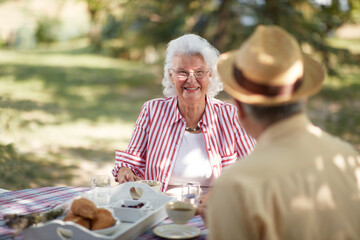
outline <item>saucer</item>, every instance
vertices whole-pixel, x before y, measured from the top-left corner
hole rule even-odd
[[[194,226],[178,224],[167,224],[165,225],[160,225],[153,229],[154,234],[160,237],[170,239],[188,239],[193,238],[201,234],[200,229]]]

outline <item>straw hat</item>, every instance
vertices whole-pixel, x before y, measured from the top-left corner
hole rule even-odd
[[[259,105],[279,105],[296,101],[309,96],[320,90],[325,77],[325,69],[320,63],[312,59],[301,51],[300,47],[295,38],[279,27],[275,26],[266,26],[260,25],[255,30],[251,36],[242,44],[238,50],[225,53],[220,56],[218,67],[220,77],[224,84],[225,91],[238,100],[245,103]]]

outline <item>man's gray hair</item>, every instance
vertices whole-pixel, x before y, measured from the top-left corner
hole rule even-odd
[[[219,92],[223,90],[223,85],[218,76],[217,68],[217,64],[219,55],[219,51],[214,47],[206,40],[198,35],[192,34],[186,34],[182,36],[169,42],[166,52],[166,56],[164,66],[164,77],[162,81],[162,85],[164,86],[163,94],[166,96],[175,96],[177,95],[175,87],[170,78],[169,69],[173,67],[173,60],[175,56],[184,55],[201,55],[209,68],[211,75],[209,79],[209,84],[207,94],[207,96],[211,97],[215,97]]]
[[[303,101],[298,101],[296,102],[274,106],[264,106],[247,104],[238,102],[238,104],[241,104],[246,112],[250,115],[254,117],[256,120],[258,122],[264,126],[268,126],[276,122],[289,117],[296,114],[304,111],[304,105]]]

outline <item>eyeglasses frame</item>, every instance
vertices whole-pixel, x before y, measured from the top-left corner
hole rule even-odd
[[[169,68],[169,70],[171,70],[175,72],[176,73],[176,77],[179,78],[184,78],[184,80],[189,78],[190,74],[192,73],[195,78],[197,79],[201,79],[205,77],[207,73],[209,73],[210,70],[209,69],[206,71],[204,71],[204,76],[202,77],[198,77],[197,78],[196,73],[195,71],[189,72],[184,70],[180,71],[178,71],[172,68]],[[180,73],[178,72],[184,72],[186,75],[186,79],[185,76],[181,76],[177,75]],[[198,70],[197,72],[199,72]]]

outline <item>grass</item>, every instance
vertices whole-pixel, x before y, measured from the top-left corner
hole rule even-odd
[[[94,173],[109,174],[114,160],[114,150],[125,148],[129,139],[135,121],[142,105],[145,101],[157,96],[161,96],[161,89],[159,85],[159,79],[155,77],[153,68],[140,63],[118,60],[86,53],[73,52],[35,51],[22,52],[7,50],[0,50],[0,102],[1,114],[0,123],[1,129],[0,142],[4,156],[0,155],[2,167],[0,171],[1,178],[0,187],[13,190],[31,187],[55,185],[85,185]]]
[[[66,185],[79,186],[88,186],[92,174],[110,174],[114,159],[114,150],[126,148],[142,104],[147,100],[162,96],[160,81],[162,77],[161,66],[150,66],[137,62],[132,62],[91,54],[87,51],[86,44],[76,43],[72,47],[42,48],[30,51],[0,50],[0,163],[0,188],[15,190],[34,187]],[[329,77],[326,81],[323,90],[309,101],[309,115],[315,124],[348,141],[360,151],[360,113],[356,110],[360,108],[360,67],[339,66],[341,77]],[[334,44],[347,46],[350,42],[332,40]],[[224,100],[230,99],[226,93],[222,93],[217,97]],[[359,52],[360,42],[356,42],[358,47],[352,45],[352,51]]]
[[[360,152],[360,81],[360,67],[357,65],[342,65],[338,62],[337,69],[339,76],[328,76],[326,80],[323,88],[320,93],[314,96],[309,103],[309,114],[313,122],[334,135],[339,137],[349,142]],[[339,39],[333,38],[328,41],[334,46],[343,48],[347,48],[354,54],[360,54],[360,39]]]

